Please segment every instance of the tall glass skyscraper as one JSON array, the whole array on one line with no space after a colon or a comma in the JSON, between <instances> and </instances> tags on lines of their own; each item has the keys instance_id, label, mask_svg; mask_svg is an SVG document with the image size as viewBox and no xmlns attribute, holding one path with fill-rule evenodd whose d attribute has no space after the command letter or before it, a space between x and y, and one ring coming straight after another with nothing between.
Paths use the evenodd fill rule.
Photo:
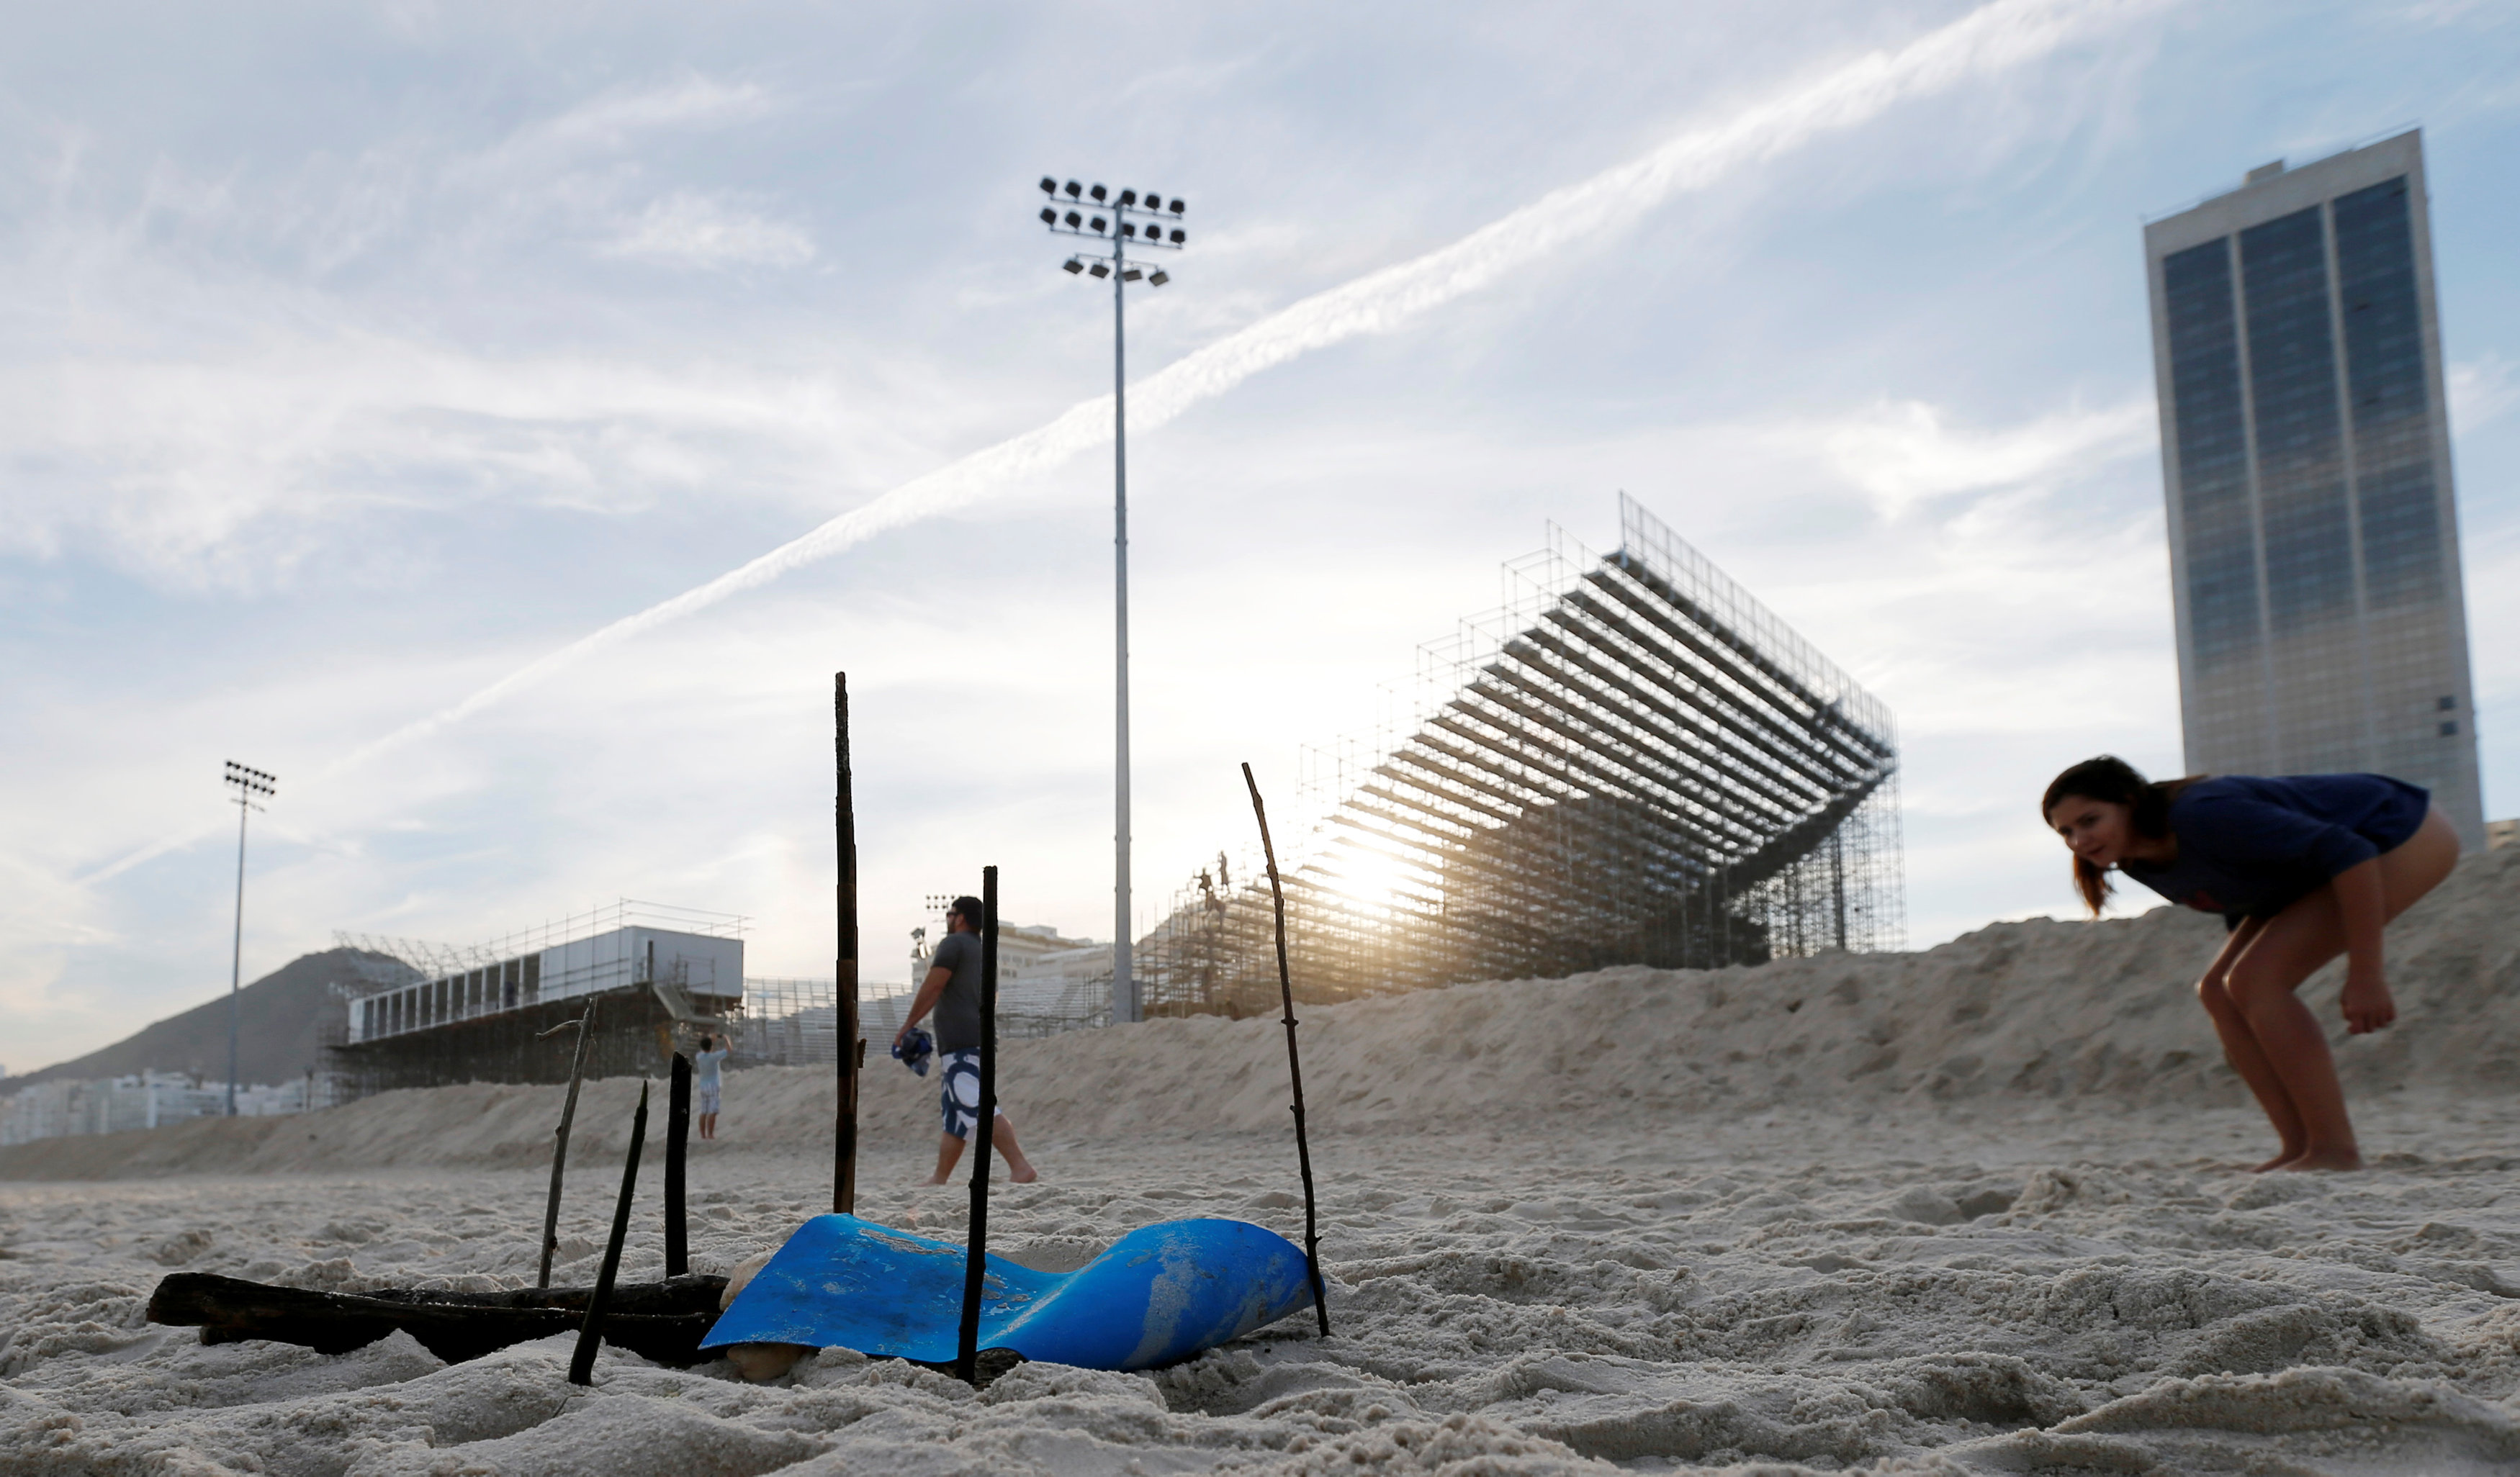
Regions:
<instances>
[{"instance_id":1,"label":"tall glass skyscraper","mask_svg":"<svg viewBox=\"0 0 2520 1477\"><path fill-rule=\"evenodd\" d=\"M2420 134L2413 131L2293 170L2274 163L2251 172L2245 186L2145 228L2180 662L2185 759L2189 772L2264 774L2379 771L2428 787L2471 849L2485 841Z\"/></svg>"}]
</instances>

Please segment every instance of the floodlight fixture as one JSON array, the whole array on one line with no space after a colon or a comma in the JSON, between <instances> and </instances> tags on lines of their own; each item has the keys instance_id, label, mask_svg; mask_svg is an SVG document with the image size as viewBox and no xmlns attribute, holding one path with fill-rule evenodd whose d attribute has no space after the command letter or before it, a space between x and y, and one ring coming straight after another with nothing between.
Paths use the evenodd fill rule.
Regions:
<instances>
[{"instance_id":1,"label":"floodlight fixture","mask_svg":"<svg viewBox=\"0 0 2520 1477\"><path fill-rule=\"evenodd\" d=\"M276 776L231 760L227 761L222 783L231 788L233 801L240 806L240 831L235 933L233 938L229 1057L226 1090L226 1116L236 1116L236 1083L238 1075L240 1021L242 918L246 859L247 822L250 811L261 808L256 799L276 796Z\"/></svg>"},{"instance_id":2,"label":"floodlight fixture","mask_svg":"<svg viewBox=\"0 0 2520 1477\"><path fill-rule=\"evenodd\" d=\"M1046 176L1039 181L1039 188L1047 195L1057 195L1058 185L1054 178Z\"/></svg>"},{"instance_id":3,"label":"floodlight fixture","mask_svg":"<svg viewBox=\"0 0 2520 1477\"><path fill-rule=\"evenodd\" d=\"M1131 247L1184 248L1186 232L1155 217L1166 214L1176 221L1186 209L1184 201L1152 191L1122 190L1115 195L1102 183L1085 187L1070 179L1061 187L1070 201L1090 201L1109 213L1086 215L1075 209L1042 211L1043 223L1052 233L1094 237L1108 249L1072 255L1060 264L1065 273L1112 280L1114 327L1115 774L1114 943L1110 1018L1115 1025L1143 1018L1133 967L1132 847L1126 451L1125 287L1135 282L1157 288L1170 282L1169 273L1126 256ZM1044 192L1055 194L1054 177L1043 176Z\"/></svg>"}]
</instances>

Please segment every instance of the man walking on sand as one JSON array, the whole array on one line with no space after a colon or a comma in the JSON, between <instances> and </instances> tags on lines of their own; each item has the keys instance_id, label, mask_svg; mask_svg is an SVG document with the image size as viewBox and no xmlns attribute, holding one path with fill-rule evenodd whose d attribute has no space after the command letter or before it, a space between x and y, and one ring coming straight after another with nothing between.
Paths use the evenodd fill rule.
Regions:
<instances>
[{"instance_id":1,"label":"man walking on sand","mask_svg":"<svg viewBox=\"0 0 2520 1477\"><path fill-rule=\"evenodd\" d=\"M941 1069L940 1105L944 1126L936 1169L928 1184L943 1185L962 1154L968 1136L978 1124L981 1052L982 904L974 897L958 897L947 915L948 932L931 957L931 966L895 1040L898 1047L932 1008L935 1015L935 1043ZM1013 1183L1033 1183L1039 1175L1020 1149L1011 1123L1001 1108L996 1117L990 1138L1009 1165Z\"/></svg>"}]
</instances>

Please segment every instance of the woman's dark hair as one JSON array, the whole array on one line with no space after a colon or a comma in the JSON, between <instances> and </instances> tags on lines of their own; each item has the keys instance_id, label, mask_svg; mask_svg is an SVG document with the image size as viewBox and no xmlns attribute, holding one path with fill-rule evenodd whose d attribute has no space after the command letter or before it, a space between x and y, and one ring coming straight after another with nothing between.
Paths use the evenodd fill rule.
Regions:
<instances>
[{"instance_id":1,"label":"woman's dark hair","mask_svg":"<svg viewBox=\"0 0 2520 1477\"><path fill-rule=\"evenodd\" d=\"M2041 800L2042 824L2051 824L2052 814L2061 802L2072 796L2128 806L2132 829L2143 836L2157 839L2170 834L2169 808L2175 796L2201 776L2167 782L2148 782L2132 766L2113 755L2100 755L2067 768L2050 783ZM2073 883L2092 915L2098 917L2111 890L2105 872L2077 855L2072 858Z\"/></svg>"}]
</instances>

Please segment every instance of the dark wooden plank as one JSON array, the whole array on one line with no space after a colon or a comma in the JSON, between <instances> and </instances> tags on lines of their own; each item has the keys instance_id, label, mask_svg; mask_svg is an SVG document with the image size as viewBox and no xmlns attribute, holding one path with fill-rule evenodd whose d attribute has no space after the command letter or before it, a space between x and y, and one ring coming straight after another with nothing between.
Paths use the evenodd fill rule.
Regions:
<instances>
[{"instance_id":1,"label":"dark wooden plank","mask_svg":"<svg viewBox=\"0 0 2520 1477\"><path fill-rule=\"evenodd\" d=\"M254 1338L290 1343L336 1355L373 1343L400 1327L448 1363L474 1359L512 1345L580 1328L594 1289L570 1288L477 1294L381 1289L364 1295L281 1287L207 1274L176 1273L161 1279L146 1311L151 1322L202 1328L203 1343L223 1343ZM601 1325L604 1339L659 1363L686 1366L700 1361L697 1344L716 1319L724 1278L689 1276L659 1283L619 1284Z\"/></svg>"}]
</instances>

